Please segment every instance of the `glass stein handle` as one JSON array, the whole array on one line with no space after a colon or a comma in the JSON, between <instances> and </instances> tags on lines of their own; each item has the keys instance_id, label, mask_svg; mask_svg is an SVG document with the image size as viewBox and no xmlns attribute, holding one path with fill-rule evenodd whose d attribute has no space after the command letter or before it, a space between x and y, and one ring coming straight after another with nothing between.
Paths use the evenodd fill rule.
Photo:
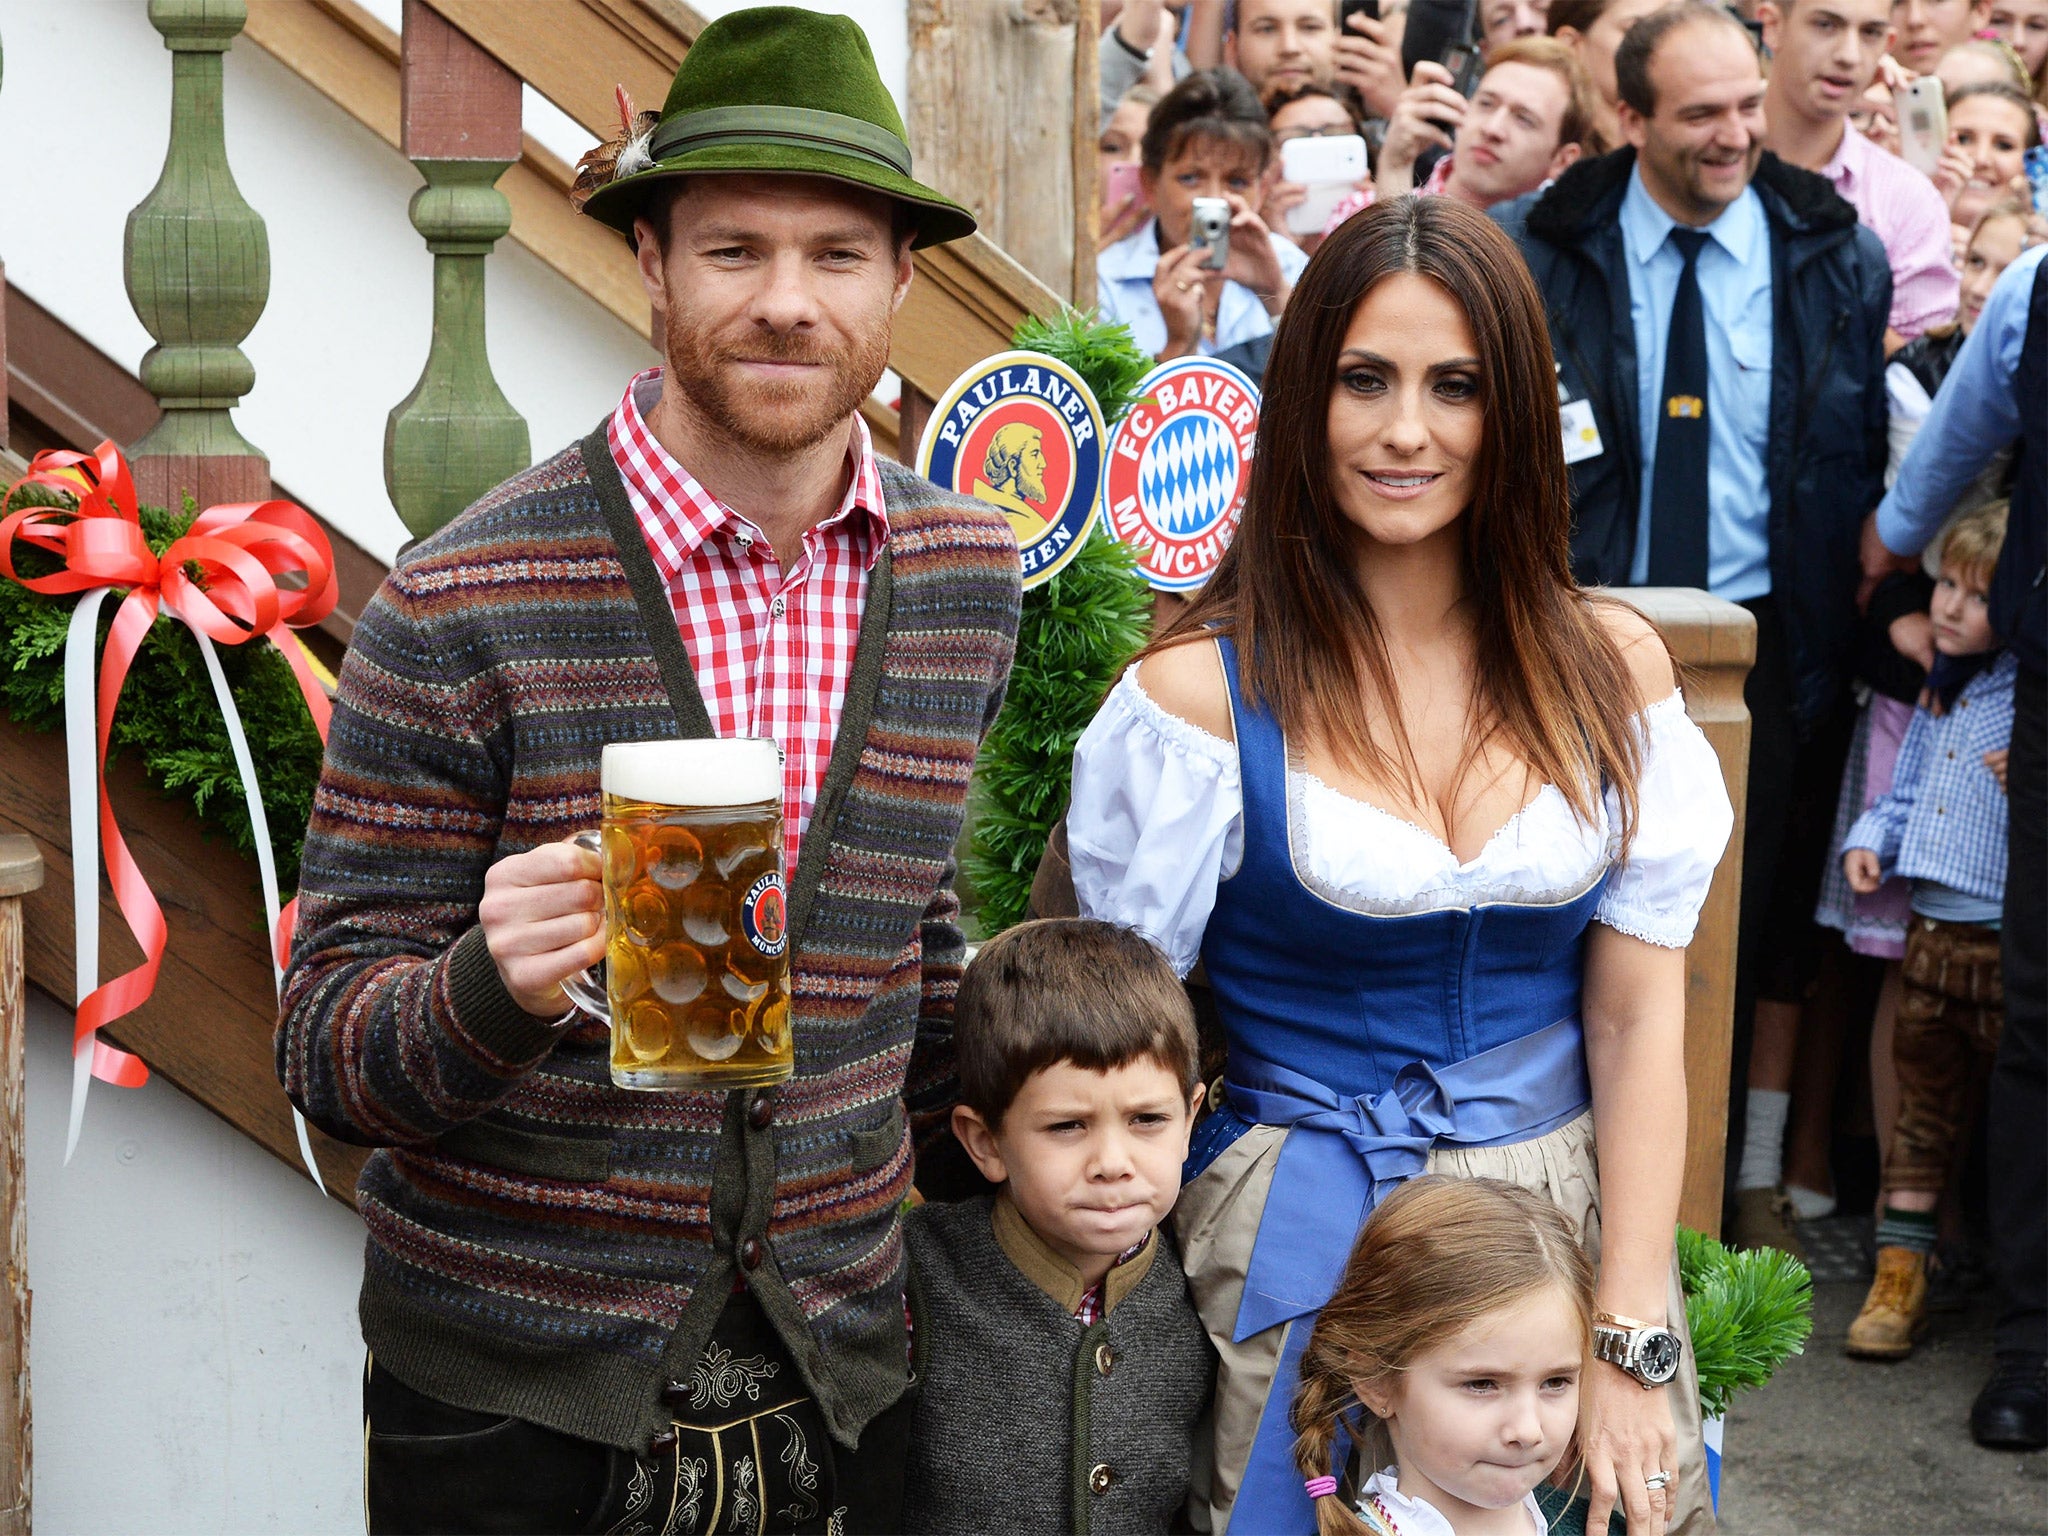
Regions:
<instances>
[{"instance_id":1,"label":"glass stein handle","mask_svg":"<svg viewBox=\"0 0 2048 1536\"><path fill-rule=\"evenodd\" d=\"M604 975L604 962L600 961L597 966L582 970L565 979L561 984L564 993L576 1008L607 1025L612 1022L606 981ZM601 834L597 831L584 831L573 835L571 841L603 857Z\"/></svg>"}]
</instances>

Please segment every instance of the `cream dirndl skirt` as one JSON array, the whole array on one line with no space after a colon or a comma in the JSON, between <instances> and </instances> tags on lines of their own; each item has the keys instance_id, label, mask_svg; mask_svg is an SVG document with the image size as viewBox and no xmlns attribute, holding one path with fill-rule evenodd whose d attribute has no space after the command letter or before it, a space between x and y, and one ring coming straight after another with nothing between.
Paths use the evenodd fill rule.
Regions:
<instances>
[{"instance_id":1,"label":"cream dirndl skirt","mask_svg":"<svg viewBox=\"0 0 2048 1536\"><path fill-rule=\"evenodd\" d=\"M1172 1218L1194 1301L1220 1360L1209 1444L1196 1446L1188 1512L1196 1529L1221 1534L1226 1527L1289 1325L1266 1330L1239 1343L1231 1341L1249 1260L1285 1131L1282 1127L1254 1126L1182 1190ZM1578 1227L1596 1265L1600 1250L1599 1190L1591 1112L1529 1141L1494 1147L1437 1146L1428 1157L1431 1174L1502 1179L1549 1197ZM1669 1324L1688 1344L1680 1376L1668 1387L1679 1449L1670 1531L1679 1536L1704 1536L1715 1529L1706 1470L1698 1390L1675 1256L1667 1301Z\"/></svg>"}]
</instances>

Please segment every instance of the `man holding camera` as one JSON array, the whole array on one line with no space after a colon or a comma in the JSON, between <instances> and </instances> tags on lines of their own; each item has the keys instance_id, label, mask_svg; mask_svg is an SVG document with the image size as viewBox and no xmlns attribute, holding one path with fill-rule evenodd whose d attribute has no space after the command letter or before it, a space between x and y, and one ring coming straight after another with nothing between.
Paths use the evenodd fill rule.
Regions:
<instances>
[{"instance_id":1,"label":"man holding camera","mask_svg":"<svg viewBox=\"0 0 2048 1536\"><path fill-rule=\"evenodd\" d=\"M403 557L363 616L339 678L332 732L305 846L297 929L277 1034L278 1072L295 1104L331 1135L373 1147L357 1193L368 1236L363 1292L366 1525L384 1533L623 1531L738 1529L900 1531L908 1380L900 1210L911 1189L914 1137L949 1135L952 998L964 960L951 863L972 761L1000 705L1017 628L1020 574L1015 539L999 510L945 493L875 453L858 411L883 371L917 247L970 234L972 216L912 178L901 121L854 23L788 7L737 11L704 28L664 103L583 162L583 211L633 241L668 365L637 377L591 435L502 485ZM561 984L604 955L598 857L567 839L599 823L599 755L606 744L711 736L770 738L781 748L794 1074L777 1088L639 1093L614 1085L605 1030L569 1009ZM706 977L651 963L648 979L665 1004L691 1003Z\"/></svg>"},{"instance_id":2,"label":"man holding camera","mask_svg":"<svg viewBox=\"0 0 2048 1536\"><path fill-rule=\"evenodd\" d=\"M1374 185L1378 198L1386 199L1411 192L1451 195L1483 209L1545 187L1588 151L1593 128L1594 98L1591 83L1569 49L1550 38L1520 38L1493 49L1469 103L1455 88L1451 72L1433 61L1417 61L1414 84L1403 94L1389 122ZM1430 146L1448 150L1419 190L1413 181L1417 158Z\"/></svg>"}]
</instances>

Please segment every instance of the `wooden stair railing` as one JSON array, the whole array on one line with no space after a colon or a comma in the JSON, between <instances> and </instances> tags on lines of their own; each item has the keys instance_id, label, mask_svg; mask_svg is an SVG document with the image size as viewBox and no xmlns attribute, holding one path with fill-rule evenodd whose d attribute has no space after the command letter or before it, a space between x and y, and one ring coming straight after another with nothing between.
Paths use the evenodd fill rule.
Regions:
<instances>
[{"instance_id":1,"label":"wooden stair railing","mask_svg":"<svg viewBox=\"0 0 2048 1536\"><path fill-rule=\"evenodd\" d=\"M203 506L264 499L270 495L269 461L234 427L231 408L254 387L255 370L240 345L261 317L269 291L269 252L264 220L242 198L227 160L224 132L224 57L246 20L245 0L150 0L147 16L172 53L172 111L163 171L152 191L128 216L124 241L125 282L136 313L157 344L141 359L140 378L164 409L160 421L130 450L138 496L149 505L176 507L187 493Z\"/></svg>"},{"instance_id":2,"label":"wooden stair railing","mask_svg":"<svg viewBox=\"0 0 2048 1536\"><path fill-rule=\"evenodd\" d=\"M624 84L641 106L658 105L702 20L677 0L425 0L442 16L594 134L605 136L615 128L614 84ZM897 320L890 362L905 384L905 415L912 418L968 365L1005 347L1024 315L1057 313L1060 297L989 241L977 236L916 253L917 278ZM400 145L399 38L349 0L252 0L247 31L249 38L395 148ZM528 135L520 159L500 182L512 209L511 237L639 333L650 334L650 314L631 254L615 234L574 212L566 200L570 169ZM885 444L897 438L896 423L877 409L865 413ZM905 432L897 453L906 460L914 456L915 432Z\"/></svg>"}]
</instances>

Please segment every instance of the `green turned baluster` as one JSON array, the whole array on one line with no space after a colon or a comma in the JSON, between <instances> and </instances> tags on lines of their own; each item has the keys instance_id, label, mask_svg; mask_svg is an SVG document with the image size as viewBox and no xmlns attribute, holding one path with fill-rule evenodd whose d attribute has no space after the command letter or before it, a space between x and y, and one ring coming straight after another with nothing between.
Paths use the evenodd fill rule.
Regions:
<instances>
[{"instance_id":1,"label":"green turned baluster","mask_svg":"<svg viewBox=\"0 0 2048 1536\"><path fill-rule=\"evenodd\" d=\"M124 241L125 282L134 310L157 344L141 360L140 379L164 409L162 419L132 450L139 495L144 502L174 506L188 492L203 504L268 496L269 462L236 428L229 413L254 384L254 368L240 346L264 310L269 284L269 254L264 221L241 196L227 162L223 122L223 58L247 19L245 0L150 0L147 14L173 54L173 90L169 145L162 173L151 193L128 215Z\"/></svg>"},{"instance_id":2,"label":"green turned baluster","mask_svg":"<svg viewBox=\"0 0 2048 1536\"><path fill-rule=\"evenodd\" d=\"M419 0L408 0L404 13L402 65L404 148L427 182L409 203L410 218L434 256L433 326L429 354L418 384L387 418L384 458L386 486L400 517L416 539L430 535L485 492L532 462L527 424L501 392L489 365L485 323L485 258L511 225L509 202L494 184L519 154L519 80Z\"/></svg>"}]
</instances>

